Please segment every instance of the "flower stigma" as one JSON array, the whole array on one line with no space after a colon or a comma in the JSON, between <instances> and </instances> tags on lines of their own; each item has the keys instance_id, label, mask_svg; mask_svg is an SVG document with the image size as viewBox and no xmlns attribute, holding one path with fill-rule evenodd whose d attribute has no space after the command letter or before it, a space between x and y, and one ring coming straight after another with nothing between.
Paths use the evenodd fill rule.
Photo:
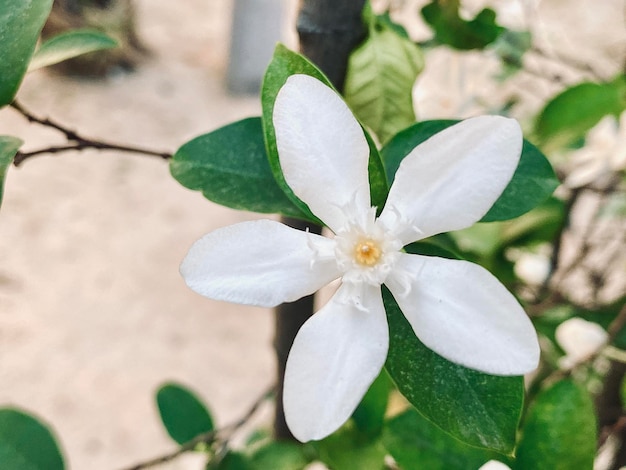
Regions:
<instances>
[{"instance_id":1,"label":"flower stigma","mask_svg":"<svg viewBox=\"0 0 626 470\"><path fill-rule=\"evenodd\" d=\"M335 251L334 255L342 275L342 282L354 284L364 283L378 286L383 283L395 265L403 244L376 219L376 210L373 206L364 214L359 214L355 217L346 217L347 222L343 229L338 232L335 237Z\"/></svg>"},{"instance_id":2,"label":"flower stigma","mask_svg":"<svg viewBox=\"0 0 626 470\"><path fill-rule=\"evenodd\" d=\"M366 239L358 242L354 250L354 255L357 262L362 265L370 267L376 264L380 261L382 255L382 251L379 245L375 241L370 239Z\"/></svg>"}]
</instances>

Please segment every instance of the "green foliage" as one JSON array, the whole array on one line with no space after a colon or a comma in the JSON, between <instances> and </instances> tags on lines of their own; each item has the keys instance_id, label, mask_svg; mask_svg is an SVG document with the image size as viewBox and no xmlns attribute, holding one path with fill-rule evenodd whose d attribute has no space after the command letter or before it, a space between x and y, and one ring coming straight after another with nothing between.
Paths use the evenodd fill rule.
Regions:
<instances>
[{"instance_id":1,"label":"green foliage","mask_svg":"<svg viewBox=\"0 0 626 470\"><path fill-rule=\"evenodd\" d=\"M162 422L171 438L181 445L191 440L199 435L214 430L212 418L204 404L200 400L193 392L181 385L174 383L167 383L160 387L156 395L156 400Z\"/></svg>"},{"instance_id":2,"label":"green foliage","mask_svg":"<svg viewBox=\"0 0 626 470\"><path fill-rule=\"evenodd\" d=\"M482 220L488 222L511 219L519 216L527 212L546 200L559 184L552 167L543 154L533 145L525 139L519 164L510 182L502 194ZM380 151L390 185L401 162L410 152L413 148L433 135L458 122L453 120L432 120L418 123L400 132Z\"/></svg>"},{"instance_id":3,"label":"green foliage","mask_svg":"<svg viewBox=\"0 0 626 470\"><path fill-rule=\"evenodd\" d=\"M249 118L228 125L212 132L195 138L182 146L174 155L170 162L170 172L179 183L192 190L200 190L207 199L230 208L266 213L277 213L293 217L304 218L304 214L296 207L277 184L270 167L265 148L261 118Z\"/></svg>"},{"instance_id":4,"label":"green foliage","mask_svg":"<svg viewBox=\"0 0 626 470\"><path fill-rule=\"evenodd\" d=\"M412 243L408 245L404 248L407 253L439 257L450 259L465 259L457 253L458 248L456 246L444 245L438 241L437 236L431 237L426 240Z\"/></svg>"},{"instance_id":5,"label":"green foliage","mask_svg":"<svg viewBox=\"0 0 626 470\"><path fill-rule=\"evenodd\" d=\"M419 341L388 290L383 289L383 297L389 325L390 344L386 368L399 390L422 415L446 432L465 443L473 446L492 449L501 453L511 453L514 447L516 430L522 408L524 391L522 377L503 377L487 375L450 362L430 350Z\"/></svg>"},{"instance_id":6,"label":"green foliage","mask_svg":"<svg viewBox=\"0 0 626 470\"><path fill-rule=\"evenodd\" d=\"M458 470L477 469L486 462L492 459L503 459L502 456L490 451L469 446L450 436L421 416L417 411L410 409L390 419L386 424L383 435L383 443L386 449L403 470Z\"/></svg>"},{"instance_id":7,"label":"green foliage","mask_svg":"<svg viewBox=\"0 0 626 470\"><path fill-rule=\"evenodd\" d=\"M0 60L0 108L10 103L15 96L26 71L41 30L50 11L53 0L3 0L0 4L0 51L2 51L2 60Z\"/></svg>"},{"instance_id":8,"label":"green foliage","mask_svg":"<svg viewBox=\"0 0 626 470\"><path fill-rule=\"evenodd\" d=\"M61 452L54 436L47 426L36 418L26 412L13 408L0 408L0 467L4 470L61 470L65 468Z\"/></svg>"},{"instance_id":9,"label":"green foliage","mask_svg":"<svg viewBox=\"0 0 626 470\"><path fill-rule=\"evenodd\" d=\"M388 17L379 18L369 12L365 18L368 24L368 38L350 55L344 89L345 99L359 120L374 132L383 143L399 131L415 122L415 115L412 102L412 88L417 77L423 68L423 56L418 46L408 39L405 32L393 27Z\"/></svg>"},{"instance_id":10,"label":"green foliage","mask_svg":"<svg viewBox=\"0 0 626 470\"><path fill-rule=\"evenodd\" d=\"M385 469L384 460L386 453L379 436L372 436L362 432L350 422L339 430L321 441L312 443L318 452L319 460L328 466L331 470L352 470L356 469L379 470Z\"/></svg>"},{"instance_id":11,"label":"green foliage","mask_svg":"<svg viewBox=\"0 0 626 470\"><path fill-rule=\"evenodd\" d=\"M253 439L248 439L245 448L240 452L229 451L222 459L214 459L206 466L207 470L264 470L268 469L277 470L302 470L309 464L311 459L307 452L308 446L290 441L276 441L266 434L261 435L253 435Z\"/></svg>"},{"instance_id":12,"label":"green foliage","mask_svg":"<svg viewBox=\"0 0 626 470\"><path fill-rule=\"evenodd\" d=\"M535 133L541 146L548 151L572 144L581 138L606 115L618 115L626 109L626 78L622 74L612 81L607 83L582 83L566 89L547 103L539 115L535 128Z\"/></svg>"},{"instance_id":13,"label":"green foliage","mask_svg":"<svg viewBox=\"0 0 626 470\"><path fill-rule=\"evenodd\" d=\"M462 19L459 15L460 0L434 0L422 8L421 13L425 21L434 29L435 39L438 43L447 45L460 50L481 49L495 41L504 29L496 23L496 12L487 8L479 12L474 19L467 21Z\"/></svg>"},{"instance_id":14,"label":"green foliage","mask_svg":"<svg viewBox=\"0 0 626 470\"><path fill-rule=\"evenodd\" d=\"M301 470L308 465L309 461L305 455L302 445L292 442L270 441L253 452L249 459L251 470L263 470L267 469L280 470Z\"/></svg>"},{"instance_id":15,"label":"green foliage","mask_svg":"<svg viewBox=\"0 0 626 470\"><path fill-rule=\"evenodd\" d=\"M116 41L105 34L95 30L73 30L54 37L42 43L40 47L35 51L27 71L29 71L55 64L74 57L91 52L113 48L118 45Z\"/></svg>"},{"instance_id":16,"label":"green foliage","mask_svg":"<svg viewBox=\"0 0 626 470\"><path fill-rule=\"evenodd\" d=\"M1 207L3 196L4 184L8 168L11 164L18 150L24 142L16 137L6 136L0 136L0 205Z\"/></svg>"},{"instance_id":17,"label":"green foliage","mask_svg":"<svg viewBox=\"0 0 626 470\"><path fill-rule=\"evenodd\" d=\"M280 166L272 118L274 103L279 90L290 76L296 74L305 74L316 78L332 88L332 86L326 77L317 68L301 55L294 52L279 44L275 50L273 58L266 71L263 82L261 97L263 113L263 126L268 157L275 178L281 188L310 221L317 219L311 214L307 206L295 196L284 180ZM368 133L364 131L370 145L369 175L372 206L383 207L388 188L382 163L375 145Z\"/></svg>"},{"instance_id":18,"label":"green foliage","mask_svg":"<svg viewBox=\"0 0 626 470\"><path fill-rule=\"evenodd\" d=\"M216 464L211 462L206 466L206 470L253 470L249 461L247 457L243 453L230 451Z\"/></svg>"},{"instance_id":19,"label":"green foliage","mask_svg":"<svg viewBox=\"0 0 626 470\"><path fill-rule=\"evenodd\" d=\"M517 458L513 470L556 470L591 469L593 465L597 438L596 422L592 399L586 390L570 380L565 380L555 384L538 395L528 412L522 431L522 437L517 452Z\"/></svg>"},{"instance_id":20,"label":"green foliage","mask_svg":"<svg viewBox=\"0 0 626 470\"><path fill-rule=\"evenodd\" d=\"M353 414L352 418L357 428L362 432L370 436L377 436L381 431L383 426L389 398L389 395L393 385L384 368L380 374L372 384L366 394Z\"/></svg>"}]
</instances>

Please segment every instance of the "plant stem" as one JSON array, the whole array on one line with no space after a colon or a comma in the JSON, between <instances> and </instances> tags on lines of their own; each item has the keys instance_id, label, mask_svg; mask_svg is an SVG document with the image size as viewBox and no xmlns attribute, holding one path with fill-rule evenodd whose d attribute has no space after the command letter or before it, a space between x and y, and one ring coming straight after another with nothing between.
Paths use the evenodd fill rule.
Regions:
<instances>
[{"instance_id":1,"label":"plant stem","mask_svg":"<svg viewBox=\"0 0 626 470\"><path fill-rule=\"evenodd\" d=\"M361 17L365 0L302 0L297 23L301 52L320 68L338 90L342 90L345 79L349 54L365 37L366 30ZM276 409L274 423L274 434L277 439L294 439L286 424L282 403L283 382L287 357L295 336L304 322L313 314L314 296L309 296L295 302L279 306L275 313L275 336L274 345L277 362L277 388ZM321 233L321 227L308 224L296 219L284 218L283 223L301 230L308 228L312 233Z\"/></svg>"},{"instance_id":2,"label":"plant stem","mask_svg":"<svg viewBox=\"0 0 626 470\"><path fill-rule=\"evenodd\" d=\"M43 154L54 154L62 152L75 150L79 151L87 149L110 150L154 156L167 160L173 156L170 153L132 146L122 145L114 143L96 140L85 137L59 123L48 118L39 118L23 107L18 101L13 101L10 106L26 118L29 122L34 123L57 130L64 135L67 140L72 142L66 145L48 147L26 152L18 152L15 157L13 162L15 166L19 166L25 160L32 157Z\"/></svg>"},{"instance_id":3,"label":"plant stem","mask_svg":"<svg viewBox=\"0 0 626 470\"><path fill-rule=\"evenodd\" d=\"M215 443L222 439L227 442L234 433L247 423L258 410L263 403L274 395L274 388L272 387L264 392L252 405L244 415L235 422L222 428L216 429L199 435L172 452L134 465L124 470L141 470L157 466L173 460L183 454L194 450L199 446L203 444L210 445Z\"/></svg>"}]
</instances>

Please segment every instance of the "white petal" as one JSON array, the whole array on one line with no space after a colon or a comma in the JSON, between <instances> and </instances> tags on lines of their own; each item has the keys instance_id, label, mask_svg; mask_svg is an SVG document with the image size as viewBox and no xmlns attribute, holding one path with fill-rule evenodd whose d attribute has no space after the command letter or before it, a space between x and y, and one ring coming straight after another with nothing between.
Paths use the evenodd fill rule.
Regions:
<instances>
[{"instance_id":1,"label":"white petal","mask_svg":"<svg viewBox=\"0 0 626 470\"><path fill-rule=\"evenodd\" d=\"M480 467L478 470L510 470L509 466L499 461L495 460L490 460Z\"/></svg>"},{"instance_id":2,"label":"white petal","mask_svg":"<svg viewBox=\"0 0 626 470\"><path fill-rule=\"evenodd\" d=\"M180 269L182 276L189 287L201 295L214 299L256 306L272 307L284 302L294 301L317 290L340 275L333 257L327 257L312 263L318 249L320 253L333 253L334 241L327 238L296 230L271 220L258 220L233 225L213 231L194 243L182 263Z\"/></svg>"},{"instance_id":3,"label":"white petal","mask_svg":"<svg viewBox=\"0 0 626 470\"><path fill-rule=\"evenodd\" d=\"M338 231L345 222L345 216L340 207L355 203L360 214L370 207L370 196L367 170L368 166L369 148L362 129L343 100L331 89L318 80L306 75L291 75L278 93L273 110L273 118L280 164L287 183L297 196L308 205L311 211L334 231Z\"/></svg>"},{"instance_id":4,"label":"white petal","mask_svg":"<svg viewBox=\"0 0 626 470\"><path fill-rule=\"evenodd\" d=\"M418 338L429 348L449 360L467 367L495 375L521 375L537 368L540 352L536 332L527 315L514 297L493 275L483 268L470 262L407 254L403 253L386 283ZM410 277L410 288L407 293L406 282L400 282L403 272Z\"/></svg>"},{"instance_id":5,"label":"white petal","mask_svg":"<svg viewBox=\"0 0 626 470\"><path fill-rule=\"evenodd\" d=\"M369 387L381 370L386 358L388 347L388 328L380 288L367 285L361 287L361 305L357 307L346 300L351 288L348 284L343 284L330 301L304 324L297 335L289 355L286 368L283 399L286 421L293 435L300 441L319 440L332 433L348 420Z\"/></svg>"},{"instance_id":6,"label":"white petal","mask_svg":"<svg viewBox=\"0 0 626 470\"><path fill-rule=\"evenodd\" d=\"M481 219L493 205L510 181L519 161L523 140L519 125L515 120L497 116L481 116L463 121L440 132L418 146L403 160L395 176L381 219L388 228L402 233L404 227L395 228L399 219L398 214L421 231L420 239L439 233L466 228ZM412 239L402 239L405 244L416 240Z\"/></svg>"}]
</instances>

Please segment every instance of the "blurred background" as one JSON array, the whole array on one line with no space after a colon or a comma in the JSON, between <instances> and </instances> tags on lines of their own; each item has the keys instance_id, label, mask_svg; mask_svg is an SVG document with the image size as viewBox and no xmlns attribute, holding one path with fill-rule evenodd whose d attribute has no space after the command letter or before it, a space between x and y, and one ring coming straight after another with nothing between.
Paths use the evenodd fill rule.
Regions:
<instances>
[{"instance_id":1,"label":"blurred background","mask_svg":"<svg viewBox=\"0 0 626 470\"><path fill-rule=\"evenodd\" d=\"M258 216L217 206L172 180L165 162L148 156L86 151L38 157L9 171L0 220L0 403L23 407L53 425L71 468L99 470L124 467L175 448L160 424L152 395L164 381L175 380L194 388L210 406L220 426L237 419L273 381L272 316L268 310L216 302L200 297L185 287L177 268L191 243L209 230ZM261 114L256 93L276 40L296 49L295 17L298 6L296 0L137 0L108 2L82 14L83 20L135 33L123 34L125 47L97 65L81 63L29 74L17 98L37 116L50 117L89 137L171 153L189 139L241 118ZM461 2L469 18L486 6L496 9L499 23L511 29L531 32L536 52L528 54L523 70L504 83L497 53L460 52L440 47L426 52L426 66L413 91L418 119L461 118L482 113L509 111L527 128L545 100L569 84L596 76L609 80L622 69L626 55L624 4L621 0L478 0ZM0 133L21 136L27 150L64 143L59 134L29 123L15 111L8 110L0 115ZM406 26L413 40L426 41L433 35L418 13L426 1L373 1L379 11L390 8L394 19ZM540 277L547 256L519 266L519 270ZM162 468L202 468L201 460L188 456ZM605 297L616 297L624 284L607 282ZM49 20L50 34L65 26L63 15Z\"/></svg>"}]
</instances>

